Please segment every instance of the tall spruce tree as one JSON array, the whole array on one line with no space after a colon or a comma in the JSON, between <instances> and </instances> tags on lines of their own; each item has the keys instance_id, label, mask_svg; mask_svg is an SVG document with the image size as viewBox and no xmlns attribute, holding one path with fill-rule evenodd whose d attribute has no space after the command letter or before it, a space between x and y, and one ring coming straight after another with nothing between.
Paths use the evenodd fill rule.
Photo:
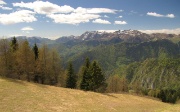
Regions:
<instances>
[{"instance_id":1,"label":"tall spruce tree","mask_svg":"<svg viewBox=\"0 0 180 112\"><path fill-rule=\"evenodd\" d=\"M83 65L82 76L83 74L82 79L82 80L80 84L80 89L88 91L89 89L90 91L90 84L92 80L90 79L92 79L91 74L89 69L90 65L90 63L89 58L86 58L85 65L84 67Z\"/></svg>"},{"instance_id":2,"label":"tall spruce tree","mask_svg":"<svg viewBox=\"0 0 180 112\"><path fill-rule=\"evenodd\" d=\"M18 48L18 43L16 38L14 36L13 39L11 41L11 48L14 53Z\"/></svg>"},{"instance_id":3,"label":"tall spruce tree","mask_svg":"<svg viewBox=\"0 0 180 112\"><path fill-rule=\"evenodd\" d=\"M83 66L82 75L83 75L82 80L80 84L80 89L88 91L88 90L91 91L100 92L104 92L106 87L105 78L100 67L96 61L93 61L93 62L91 65L89 60L87 57L85 64L84 68Z\"/></svg>"},{"instance_id":4,"label":"tall spruce tree","mask_svg":"<svg viewBox=\"0 0 180 112\"><path fill-rule=\"evenodd\" d=\"M36 43L35 43L32 50L33 50L35 63L34 66L34 82L37 82L38 84L40 77L37 72L37 67L38 61L37 60L39 56L39 51L37 46Z\"/></svg>"},{"instance_id":5,"label":"tall spruce tree","mask_svg":"<svg viewBox=\"0 0 180 112\"><path fill-rule=\"evenodd\" d=\"M67 78L66 85L67 88L76 88L76 81L77 83L76 78L76 74L75 76L74 71L72 63L70 61L68 68Z\"/></svg>"},{"instance_id":6,"label":"tall spruce tree","mask_svg":"<svg viewBox=\"0 0 180 112\"><path fill-rule=\"evenodd\" d=\"M97 62L95 61L94 60L90 68L92 80L90 84L90 90L97 92L101 92L105 91L106 86L104 74L103 74L101 69Z\"/></svg>"},{"instance_id":7,"label":"tall spruce tree","mask_svg":"<svg viewBox=\"0 0 180 112\"><path fill-rule=\"evenodd\" d=\"M11 77L16 78L18 77L17 72L17 53L19 44L18 43L17 39L14 37L13 37L11 41L10 48L11 46L10 50L11 58Z\"/></svg>"},{"instance_id":8,"label":"tall spruce tree","mask_svg":"<svg viewBox=\"0 0 180 112\"><path fill-rule=\"evenodd\" d=\"M33 49L34 55L35 56L35 60L37 60L39 55L38 47L37 46L35 42Z\"/></svg>"}]
</instances>

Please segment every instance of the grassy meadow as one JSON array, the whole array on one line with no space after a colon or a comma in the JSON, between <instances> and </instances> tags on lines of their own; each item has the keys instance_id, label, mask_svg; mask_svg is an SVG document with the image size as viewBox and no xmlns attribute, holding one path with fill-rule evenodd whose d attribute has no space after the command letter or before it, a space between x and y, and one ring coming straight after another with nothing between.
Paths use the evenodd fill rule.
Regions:
<instances>
[{"instance_id":1,"label":"grassy meadow","mask_svg":"<svg viewBox=\"0 0 180 112\"><path fill-rule=\"evenodd\" d=\"M0 111L3 112L59 112L180 112L180 104L172 104L164 103L156 99L146 97L138 96L127 94L104 94L91 92L87 92L78 90L62 88L37 84L16 80L0 78Z\"/></svg>"}]
</instances>

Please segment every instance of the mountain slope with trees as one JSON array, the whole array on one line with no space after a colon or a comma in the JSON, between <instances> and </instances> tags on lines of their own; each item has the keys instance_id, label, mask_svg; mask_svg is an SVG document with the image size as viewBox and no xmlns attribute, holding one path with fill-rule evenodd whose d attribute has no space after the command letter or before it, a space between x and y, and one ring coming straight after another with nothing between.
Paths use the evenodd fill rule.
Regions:
<instances>
[{"instance_id":1,"label":"mountain slope with trees","mask_svg":"<svg viewBox=\"0 0 180 112\"><path fill-rule=\"evenodd\" d=\"M110 73L116 68L122 65L127 65L133 62L137 62L142 61L149 58L160 58L158 59L165 58L173 58L178 57L180 53L179 49L180 49L179 45L172 42L168 40L156 40L158 41L153 41L141 43L137 44L138 43L121 43L109 45L100 45L87 51L71 56L70 59L71 60L75 63L77 70L82 64L82 60L89 56L90 60L98 60L99 64L103 67L101 68L106 71L108 75L108 73Z\"/></svg>"},{"instance_id":2,"label":"mountain slope with trees","mask_svg":"<svg viewBox=\"0 0 180 112\"><path fill-rule=\"evenodd\" d=\"M97 32L86 32L82 35L78 37L72 36L52 41L47 44L39 42L40 43L32 43L31 39L16 39L15 37L10 40L8 39L0 39L0 76L16 79L25 80L32 82L44 84L83 90L87 91L102 92L126 92L147 95L160 98L164 102L176 103L180 96L179 78L180 70L179 64L180 50L180 43L178 35L168 34L145 34L138 31L131 30L119 31L113 33ZM40 39L38 40L48 41L48 39Z\"/></svg>"}]
</instances>

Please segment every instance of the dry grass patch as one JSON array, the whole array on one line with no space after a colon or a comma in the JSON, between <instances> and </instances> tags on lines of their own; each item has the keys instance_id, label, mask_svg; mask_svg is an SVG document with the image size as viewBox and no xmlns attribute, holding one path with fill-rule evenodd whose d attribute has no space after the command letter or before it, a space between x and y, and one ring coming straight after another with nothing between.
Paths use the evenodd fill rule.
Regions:
<instances>
[{"instance_id":1,"label":"dry grass patch","mask_svg":"<svg viewBox=\"0 0 180 112\"><path fill-rule=\"evenodd\" d=\"M136 96L127 94L102 94L91 92L86 92L78 90L69 89L49 86L31 83L20 81L5 79L0 78L0 111L5 112L17 112L21 111L28 112L36 112L34 111L43 112L65 112L63 111L70 112L74 111L79 112L133 112L155 112L155 111L159 112L180 111L180 106L179 104L175 105L167 104L168 103L163 103L159 101L143 97Z\"/></svg>"}]
</instances>

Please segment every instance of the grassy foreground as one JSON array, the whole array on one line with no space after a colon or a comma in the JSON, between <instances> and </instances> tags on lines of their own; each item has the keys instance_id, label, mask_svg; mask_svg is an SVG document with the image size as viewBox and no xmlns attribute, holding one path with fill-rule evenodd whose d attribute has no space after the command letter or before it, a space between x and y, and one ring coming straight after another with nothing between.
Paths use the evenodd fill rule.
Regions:
<instances>
[{"instance_id":1,"label":"grassy foreground","mask_svg":"<svg viewBox=\"0 0 180 112\"><path fill-rule=\"evenodd\" d=\"M75 112L73 111L82 112L117 112L180 112L180 104L175 104L175 105L164 103L160 101L155 100L143 97L125 94L102 94L90 92L86 92L82 91L56 87L48 86L37 84L20 81L0 78L0 112L62 112Z\"/></svg>"}]
</instances>

